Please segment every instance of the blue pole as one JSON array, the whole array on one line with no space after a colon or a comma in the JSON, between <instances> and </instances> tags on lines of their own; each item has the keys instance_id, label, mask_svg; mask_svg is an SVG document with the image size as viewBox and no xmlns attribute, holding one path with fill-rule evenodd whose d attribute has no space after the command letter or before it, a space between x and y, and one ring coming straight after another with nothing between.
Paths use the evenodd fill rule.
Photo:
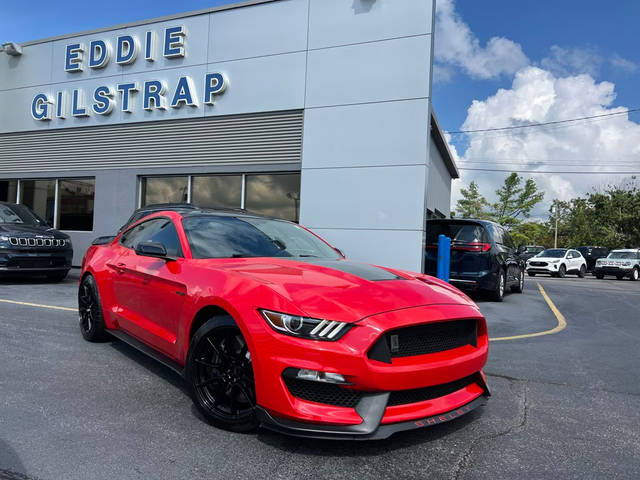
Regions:
<instances>
[{"instance_id":1,"label":"blue pole","mask_svg":"<svg viewBox=\"0 0 640 480\"><path fill-rule=\"evenodd\" d=\"M437 277L440 279L448 282L450 274L450 250L451 240L446 236L441 234L438 238L438 248L437 271Z\"/></svg>"}]
</instances>

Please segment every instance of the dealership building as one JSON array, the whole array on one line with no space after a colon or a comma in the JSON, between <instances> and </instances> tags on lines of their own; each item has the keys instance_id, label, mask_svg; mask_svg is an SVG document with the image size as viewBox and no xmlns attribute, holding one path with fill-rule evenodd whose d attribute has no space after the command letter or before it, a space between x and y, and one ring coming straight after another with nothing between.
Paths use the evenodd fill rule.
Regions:
<instances>
[{"instance_id":1,"label":"dealership building","mask_svg":"<svg viewBox=\"0 0 640 480\"><path fill-rule=\"evenodd\" d=\"M419 271L423 265L426 219L450 214L451 180L459 175L431 106L434 11L433 0L257 0L8 46L0 54L0 201L25 203L55 227L71 234L77 266L93 237L115 233L135 208L153 203L188 202L211 207L236 208L297 221L323 236L351 259Z\"/></svg>"}]
</instances>

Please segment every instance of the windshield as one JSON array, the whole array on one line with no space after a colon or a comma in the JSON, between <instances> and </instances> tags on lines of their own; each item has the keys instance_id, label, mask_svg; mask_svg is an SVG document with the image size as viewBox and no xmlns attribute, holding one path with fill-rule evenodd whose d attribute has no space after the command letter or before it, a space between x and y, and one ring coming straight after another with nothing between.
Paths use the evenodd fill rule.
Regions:
<instances>
[{"instance_id":1,"label":"windshield","mask_svg":"<svg viewBox=\"0 0 640 480\"><path fill-rule=\"evenodd\" d=\"M616 252L614 251L609 254L607 258L616 259L636 259L637 257L637 253L633 252Z\"/></svg>"},{"instance_id":2,"label":"windshield","mask_svg":"<svg viewBox=\"0 0 640 480\"><path fill-rule=\"evenodd\" d=\"M231 258L254 257L309 257L329 259L336 259L341 258L339 254L324 242L298 225L289 222L269 219L244 217L240 218L228 216L213 216L204 215L188 217L183 220L183 226L194 258Z\"/></svg>"},{"instance_id":3,"label":"windshield","mask_svg":"<svg viewBox=\"0 0 640 480\"><path fill-rule=\"evenodd\" d=\"M565 256L566 250L564 249L548 249L543 251L539 254L536 256L543 257L558 258L562 258Z\"/></svg>"},{"instance_id":4,"label":"windshield","mask_svg":"<svg viewBox=\"0 0 640 480\"><path fill-rule=\"evenodd\" d=\"M36 226L47 225L46 222L39 217L26 206L18 204L7 205L3 203L0 207L0 223L17 224L22 224L32 226Z\"/></svg>"},{"instance_id":5,"label":"windshield","mask_svg":"<svg viewBox=\"0 0 640 480\"><path fill-rule=\"evenodd\" d=\"M525 247L523 253L531 253L536 254L543 251L545 249L542 247Z\"/></svg>"}]
</instances>

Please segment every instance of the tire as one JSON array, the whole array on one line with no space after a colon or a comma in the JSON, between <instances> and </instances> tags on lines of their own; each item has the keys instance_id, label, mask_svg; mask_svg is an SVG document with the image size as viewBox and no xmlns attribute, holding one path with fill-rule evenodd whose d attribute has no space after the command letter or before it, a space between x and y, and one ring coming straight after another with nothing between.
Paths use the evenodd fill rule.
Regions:
<instances>
[{"instance_id":1,"label":"tire","mask_svg":"<svg viewBox=\"0 0 640 480\"><path fill-rule=\"evenodd\" d=\"M566 274L566 266L564 265L560 265L557 275L560 278L564 278Z\"/></svg>"},{"instance_id":2,"label":"tire","mask_svg":"<svg viewBox=\"0 0 640 480\"><path fill-rule=\"evenodd\" d=\"M633 269L633 270L629 277L631 281L637 281L640 276L640 272L638 268L637 267Z\"/></svg>"},{"instance_id":3,"label":"tire","mask_svg":"<svg viewBox=\"0 0 640 480\"><path fill-rule=\"evenodd\" d=\"M48 273L46 275L47 280L51 281L52 282L60 282L64 280L67 276L69 272L69 270L63 270L65 271Z\"/></svg>"},{"instance_id":4,"label":"tire","mask_svg":"<svg viewBox=\"0 0 640 480\"><path fill-rule=\"evenodd\" d=\"M82 281L79 288L78 295L79 322L81 333L84 339L90 342L100 342L108 339L108 335L105 327L101 302L98 290L93 276L87 274Z\"/></svg>"},{"instance_id":5,"label":"tire","mask_svg":"<svg viewBox=\"0 0 640 480\"><path fill-rule=\"evenodd\" d=\"M524 282L525 272L523 268L520 273L519 277L518 284L511 287L511 291L514 293L523 293L524 287Z\"/></svg>"},{"instance_id":6,"label":"tire","mask_svg":"<svg viewBox=\"0 0 640 480\"><path fill-rule=\"evenodd\" d=\"M586 267L583 265L582 265L577 273L577 276L580 278L584 278L586 273Z\"/></svg>"},{"instance_id":7,"label":"tire","mask_svg":"<svg viewBox=\"0 0 640 480\"><path fill-rule=\"evenodd\" d=\"M494 288L490 293L492 300L496 302L502 302L504 298L505 288L506 282L505 273L502 271L500 271L498 279Z\"/></svg>"},{"instance_id":8,"label":"tire","mask_svg":"<svg viewBox=\"0 0 640 480\"><path fill-rule=\"evenodd\" d=\"M198 329L191 340L186 367L186 376L194 404L207 421L216 427L236 432L245 432L253 430L258 426L256 407L254 374L247 345L238 326L229 315L213 317Z\"/></svg>"},{"instance_id":9,"label":"tire","mask_svg":"<svg viewBox=\"0 0 640 480\"><path fill-rule=\"evenodd\" d=\"M597 279L604 279L604 274L598 273L595 274L595 275Z\"/></svg>"},{"instance_id":10,"label":"tire","mask_svg":"<svg viewBox=\"0 0 640 480\"><path fill-rule=\"evenodd\" d=\"M528 275L532 277L535 277L536 275L536 273L534 272L527 272Z\"/></svg>"}]
</instances>

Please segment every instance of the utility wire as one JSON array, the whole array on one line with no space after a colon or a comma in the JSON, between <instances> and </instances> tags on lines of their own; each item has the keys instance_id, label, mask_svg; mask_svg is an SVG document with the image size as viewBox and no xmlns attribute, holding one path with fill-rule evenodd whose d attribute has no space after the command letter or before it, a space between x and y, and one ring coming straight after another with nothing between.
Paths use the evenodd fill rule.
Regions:
<instances>
[{"instance_id":1,"label":"utility wire","mask_svg":"<svg viewBox=\"0 0 640 480\"><path fill-rule=\"evenodd\" d=\"M544 126L561 124L570 122L574 122L598 118L607 117L618 116L634 112L640 111L640 108L634 108L619 112L614 112L596 115L563 120L529 124L516 126L499 127L495 128L469 130L445 131L445 133L454 134L463 134L500 131L519 129Z\"/></svg>"}]
</instances>

